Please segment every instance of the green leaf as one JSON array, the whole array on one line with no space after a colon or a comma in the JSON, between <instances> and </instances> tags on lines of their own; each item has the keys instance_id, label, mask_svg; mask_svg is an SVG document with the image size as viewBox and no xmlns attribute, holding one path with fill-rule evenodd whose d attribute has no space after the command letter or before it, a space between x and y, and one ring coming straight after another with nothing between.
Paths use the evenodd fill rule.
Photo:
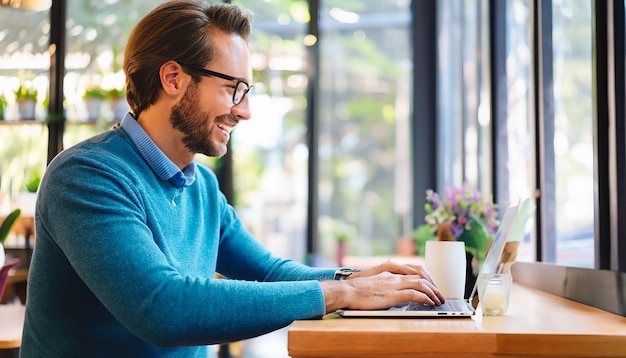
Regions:
<instances>
[{"instance_id":1,"label":"green leaf","mask_svg":"<svg viewBox=\"0 0 626 358\"><path fill-rule=\"evenodd\" d=\"M435 240L436 238L435 234L430 231L430 225L424 224L416 228L413 234L416 241L416 246L417 254L423 256L425 253L425 242L431 240Z\"/></svg>"},{"instance_id":2,"label":"green leaf","mask_svg":"<svg viewBox=\"0 0 626 358\"><path fill-rule=\"evenodd\" d=\"M0 226L0 244L3 244L7 237L12 227L15 223L21 214L21 210L20 209L16 209L8 215L4 220Z\"/></svg>"},{"instance_id":3,"label":"green leaf","mask_svg":"<svg viewBox=\"0 0 626 358\"><path fill-rule=\"evenodd\" d=\"M41 176L35 175L34 177L30 179L26 186L27 191L32 193L36 193L39 187L41 180Z\"/></svg>"},{"instance_id":4,"label":"green leaf","mask_svg":"<svg viewBox=\"0 0 626 358\"><path fill-rule=\"evenodd\" d=\"M483 263L487 250L491 242L491 236L486 225L482 221L470 216L469 221L471 226L471 230L466 230L458 239L465 242L466 251L475 256L480 264Z\"/></svg>"}]
</instances>

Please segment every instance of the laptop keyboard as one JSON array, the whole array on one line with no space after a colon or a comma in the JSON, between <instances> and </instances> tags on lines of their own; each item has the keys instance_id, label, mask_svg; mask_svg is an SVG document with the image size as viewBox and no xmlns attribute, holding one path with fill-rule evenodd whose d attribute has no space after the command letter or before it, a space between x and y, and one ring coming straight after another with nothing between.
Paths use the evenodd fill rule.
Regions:
<instances>
[{"instance_id":1,"label":"laptop keyboard","mask_svg":"<svg viewBox=\"0 0 626 358\"><path fill-rule=\"evenodd\" d=\"M441 305L432 307L427 305L413 302L404 305L391 308L391 310L408 311L467 311L464 301L460 300L448 300Z\"/></svg>"}]
</instances>

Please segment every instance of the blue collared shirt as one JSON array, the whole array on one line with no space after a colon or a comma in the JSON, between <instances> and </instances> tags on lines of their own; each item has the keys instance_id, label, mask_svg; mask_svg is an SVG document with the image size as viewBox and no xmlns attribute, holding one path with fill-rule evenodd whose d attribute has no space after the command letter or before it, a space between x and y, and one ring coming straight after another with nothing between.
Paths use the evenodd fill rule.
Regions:
<instances>
[{"instance_id":1,"label":"blue collared shirt","mask_svg":"<svg viewBox=\"0 0 626 358\"><path fill-rule=\"evenodd\" d=\"M158 147L148 135L145 131L128 112L119 125L128 135L138 149L142 156L160 179L166 180L179 189L193 184L195 180L195 163L192 162L181 171L174 162L169 159Z\"/></svg>"}]
</instances>

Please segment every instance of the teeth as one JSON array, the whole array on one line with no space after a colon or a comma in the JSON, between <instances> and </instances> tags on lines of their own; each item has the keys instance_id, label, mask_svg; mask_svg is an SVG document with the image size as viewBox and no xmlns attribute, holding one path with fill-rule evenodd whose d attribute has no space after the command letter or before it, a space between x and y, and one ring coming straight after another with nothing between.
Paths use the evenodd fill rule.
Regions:
<instances>
[{"instance_id":1,"label":"teeth","mask_svg":"<svg viewBox=\"0 0 626 358\"><path fill-rule=\"evenodd\" d=\"M228 133L230 133L232 131L232 127L227 127L221 124L217 124L217 127L223 130Z\"/></svg>"}]
</instances>

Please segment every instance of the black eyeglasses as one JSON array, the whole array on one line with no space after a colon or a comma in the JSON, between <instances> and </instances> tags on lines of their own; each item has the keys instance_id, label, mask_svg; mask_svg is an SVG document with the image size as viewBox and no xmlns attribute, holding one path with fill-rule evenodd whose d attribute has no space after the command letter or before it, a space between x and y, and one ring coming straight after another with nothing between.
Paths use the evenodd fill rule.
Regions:
<instances>
[{"instance_id":1,"label":"black eyeglasses","mask_svg":"<svg viewBox=\"0 0 626 358\"><path fill-rule=\"evenodd\" d=\"M239 104L243 99L254 87L254 85L249 85L246 80L228 75L218 72L209 70L202 68L197 68L186 66L182 66L189 70L197 73L204 76L211 77L218 77L230 81L237 81L235 85L232 99L232 103L235 105Z\"/></svg>"}]
</instances>

